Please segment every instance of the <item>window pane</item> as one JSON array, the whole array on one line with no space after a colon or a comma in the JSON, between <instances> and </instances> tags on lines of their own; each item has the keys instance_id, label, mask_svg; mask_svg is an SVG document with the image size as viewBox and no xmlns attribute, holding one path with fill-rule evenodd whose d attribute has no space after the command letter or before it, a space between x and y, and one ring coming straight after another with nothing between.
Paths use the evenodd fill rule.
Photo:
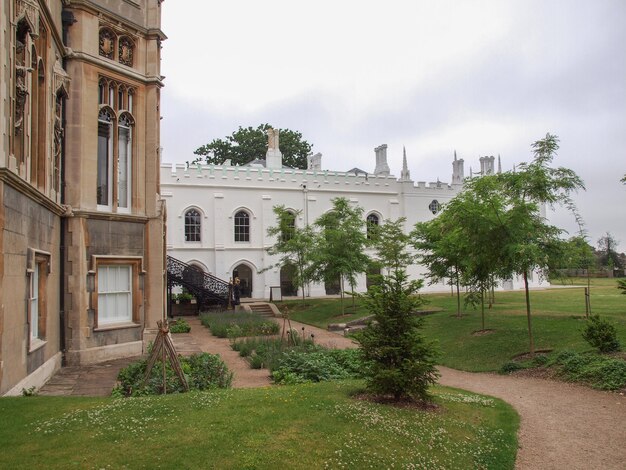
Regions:
<instances>
[{"instance_id":1,"label":"window pane","mask_svg":"<svg viewBox=\"0 0 626 470\"><path fill-rule=\"evenodd\" d=\"M245 211L240 211L235 215L234 226L234 237L236 242L249 242L249 216Z\"/></svg>"},{"instance_id":2,"label":"window pane","mask_svg":"<svg viewBox=\"0 0 626 470\"><path fill-rule=\"evenodd\" d=\"M99 122L98 131L97 179L97 204L102 205L109 205L109 193L110 189L109 182L109 168L110 164L109 151L110 124L101 122Z\"/></svg>"},{"instance_id":3,"label":"window pane","mask_svg":"<svg viewBox=\"0 0 626 470\"><path fill-rule=\"evenodd\" d=\"M31 315L30 319L31 333L31 338L38 338L39 334L39 313L38 309L39 299L39 265L35 264L34 270L31 276Z\"/></svg>"},{"instance_id":4,"label":"window pane","mask_svg":"<svg viewBox=\"0 0 626 470\"><path fill-rule=\"evenodd\" d=\"M129 208L129 191L130 169L130 151L131 129L127 127L120 126L118 129L118 141L119 147L118 162L118 207L125 208Z\"/></svg>"},{"instance_id":5,"label":"window pane","mask_svg":"<svg viewBox=\"0 0 626 470\"><path fill-rule=\"evenodd\" d=\"M201 241L201 220L200 213L196 210L192 209L185 213L185 241L190 242L197 242Z\"/></svg>"},{"instance_id":6,"label":"window pane","mask_svg":"<svg viewBox=\"0 0 626 470\"><path fill-rule=\"evenodd\" d=\"M98 323L103 324L121 322L127 322L132 320L132 266L124 265L116 265L106 266L98 266Z\"/></svg>"}]
</instances>

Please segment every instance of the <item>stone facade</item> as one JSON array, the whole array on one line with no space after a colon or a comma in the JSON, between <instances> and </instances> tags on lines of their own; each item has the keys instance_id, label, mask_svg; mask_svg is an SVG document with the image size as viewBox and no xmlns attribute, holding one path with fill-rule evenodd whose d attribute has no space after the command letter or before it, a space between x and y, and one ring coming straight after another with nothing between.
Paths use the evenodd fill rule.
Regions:
<instances>
[{"instance_id":1,"label":"stone facade","mask_svg":"<svg viewBox=\"0 0 626 470\"><path fill-rule=\"evenodd\" d=\"M0 363L0 394L21 392L22 388L41 385L65 360L68 364L95 362L142 353L163 313L164 295L163 263L165 212L159 195L160 121L160 47L165 37L160 28L160 0L2 0L0 52L0 129Z\"/></svg>"},{"instance_id":2,"label":"stone facade","mask_svg":"<svg viewBox=\"0 0 626 470\"><path fill-rule=\"evenodd\" d=\"M183 164L164 164L161 168L162 195L167 204L168 218L167 253L172 256L225 280L238 275L242 280L244 295L266 299L270 298L270 287L281 286L289 290L289 272L279 268L265 269L278 261L265 250L276 242L267 235L267 229L278 224L272 207L281 205L299 215L294 223L300 227L311 224L322 214L332 208L332 198L342 197L363 208L365 218L373 218L379 223L406 217L406 230L411 230L415 223L432 219L440 209L440 205L450 200L462 188L463 174L463 160L454 159L452 184L438 182L415 182L411 180L405 153L400 178L391 175L387 159L387 145L381 145L375 149L374 173L369 173L357 168L345 172L322 170L321 153L309 158L309 170L298 170L277 166L277 159L268 160L266 166L256 162L248 166L206 165L188 167ZM250 226L248 238L241 241L235 234L238 215L244 213ZM313 296L321 296L335 292L333 286L312 283L305 294ZM422 266L414 265L409 268L409 275L421 279L426 271ZM357 290L363 292L367 287L367 276L363 274L359 277ZM425 286L425 290L450 290L445 284ZM519 288L521 280L514 279L506 283L506 288ZM189 221L199 224L198 233L190 233ZM276 156L281 152L270 146L267 153ZM534 286L541 282L535 277Z\"/></svg>"}]
</instances>

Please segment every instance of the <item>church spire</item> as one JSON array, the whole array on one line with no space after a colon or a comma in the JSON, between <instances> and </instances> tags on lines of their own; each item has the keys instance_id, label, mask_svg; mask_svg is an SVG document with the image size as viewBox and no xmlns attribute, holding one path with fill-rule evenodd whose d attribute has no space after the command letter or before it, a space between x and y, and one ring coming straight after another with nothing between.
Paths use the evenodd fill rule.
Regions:
<instances>
[{"instance_id":1,"label":"church spire","mask_svg":"<svg viewBox=\"0 0 626 470\"><path fill-rule=\"evenodd\" d=\"M408 169L406 153L406 149L404 145L403 148L403 167L401 173L400 181L411 181L410 177L410 173Z\"/></svg>"}]
</instances>

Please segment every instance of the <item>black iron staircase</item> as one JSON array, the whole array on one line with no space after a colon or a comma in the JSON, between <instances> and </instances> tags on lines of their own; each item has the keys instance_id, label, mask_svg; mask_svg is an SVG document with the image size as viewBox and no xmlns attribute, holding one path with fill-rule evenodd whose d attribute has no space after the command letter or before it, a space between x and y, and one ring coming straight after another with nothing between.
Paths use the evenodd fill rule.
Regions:
<instances>
[{"instance_id":1,"label":"black iron staircase","mask_svg":"<svg viewBox=\"0 0 626 470\"><path fill-rule=\"evenodd\" d=\"M228 304L229 292L229 283L223 280L202 271L195 267L170 256L167 256L166 262L167 266L167 283L169 296L171 300L171 292L173 287L180 286L184 288L196 298L199 308L208 307L219 307L226 308Z\"/></svg>"}]
</instances>

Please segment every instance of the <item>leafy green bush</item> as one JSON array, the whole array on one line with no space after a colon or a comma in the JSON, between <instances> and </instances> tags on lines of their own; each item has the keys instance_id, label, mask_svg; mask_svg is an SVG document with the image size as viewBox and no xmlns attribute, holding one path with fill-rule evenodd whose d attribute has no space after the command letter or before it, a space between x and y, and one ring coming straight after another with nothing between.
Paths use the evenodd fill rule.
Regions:
<instances>
[{"instance_id":1,"label":"leafy green bush","mask_svg":"<svg viewBox=\"0 0 626 470\"><path fill-rule=\"evenodd\" d=\"M175 321L169 323L169 330L172 334L181 333L187 333L191 330L191 326L189 324L185 319L181 318L180 318Z\"/></svg>"},{"instance_id":2,"label":"leafy green bush","mask_svg":"<svg viewBox=\"0 0 626 470\"><path fill-rule=\"evenodd\" d=\"M194 297L193 295L187 292L183 292L176 295L175 296L174 300L176 300L180 302L187 303L191 301Z\"/></svg>"},{"instance_id":3,"label":"leafy green bush","mask_svg":"<svg viewBox=\"0 0 626 470\"><path fill-rule=\"evenodd\" d=\"M364 369L360 351L356 349L338 350L331 350L322 349L310 352L293 350L285 352L278 361L278 366L271 372L274 382L280 384L287 384L325 381L363 377Z\"/></svg>"},{"instance_id":4,"label":"leafy green bush","mask_svg":"<svg viewBox=\"0 0 626 470\"><path fill-rule=\"evenodd\" d=\"M621 346L617 337L617 330L614 324L606 320L601 319L598 315L592 315L589 319L582 333L583 338L593 347L603 353L619 351Z\"/></svg>"},{"instance_id":5,"label":"leafy green bush","mask_svg":"<svg viewBox=\"0 0 626 470\"><path fill-rule=\"evenodd\" d=\"M538 367L547 365L549 361L549 357L547 355L543 354L537 354L532 360L532 365Z\"/></svg>"},{"instance_id":6,"label":"leafy green bush","mask_svg":"<svg viewBox=\"0 0 626 470\"><path fill-rule=\"evenodd\" d=\"M232 348L239 352L240 356L248 358L251 368L255 369L266 368L273 369L277 367L277 362L286 351L297 350L303 352L323 349L320 347L315 346L311 340L304 340L298 336L296 330L287 333L289 338L285 341L283 338L269 337L257 337L245 338L233 341Z\"/></svg>"},{"instance_id":7,"label":"leafy green bush","mask_svg":"<svg viewBox=\"0 0 626 470\"><path fill-rule=\"evenodd\" d=\"M202 324L210 329L213 335L222 338L235 338L249 336L274 335L279 333L280 327L276 322L262 317L257 314L246 312L215 312L211 313L205 313L200 316Z\"/></svg>"},{"instance_id":8,"label":"leafy green bush","mask_svg":"<svg viewBox=\"0 0 626 470\"><path fill-rule=\"evenodd\" d=\"M181 366L190 390L203 390L215 388L229 388L232 381L232 374L219 356L206 353L202 353L187 357L179 356ZM142 359L129 365L118 373L118 385L112 393L116 396L136 396L160 394L163 392L163 367L162 362L156 362L145 385L143 383L148 359ZM166 365L166 385L167 393L176 393L185 391L183 386L168 361Z\"/></svg>"},{"instance_id":9,"label":"leafy green bush","mask_svg":"<svg viewBox=\"0 0 626 470\"><path fill-rule=\"evenodd\" d=\"M626 361L619 359L607 357L596 353L585 353L581 354L568 351L563 351L554 357L549 364L555 367L561 376L567 380L586 383L596 388L607 390L619 390L626 387Z\"/></svg>"},{"instance_id":10,"label":"leafy green bush","mask_svg":"<svg viewBox=\"0 0 626 470\"><path fill-rule=\"evenodd\" d=\"M524 366L518 362L512 361L510 361L502 365L499 371L502 374L508 374L519 370L524 369Z\"/></svg>"}]
</instances>

